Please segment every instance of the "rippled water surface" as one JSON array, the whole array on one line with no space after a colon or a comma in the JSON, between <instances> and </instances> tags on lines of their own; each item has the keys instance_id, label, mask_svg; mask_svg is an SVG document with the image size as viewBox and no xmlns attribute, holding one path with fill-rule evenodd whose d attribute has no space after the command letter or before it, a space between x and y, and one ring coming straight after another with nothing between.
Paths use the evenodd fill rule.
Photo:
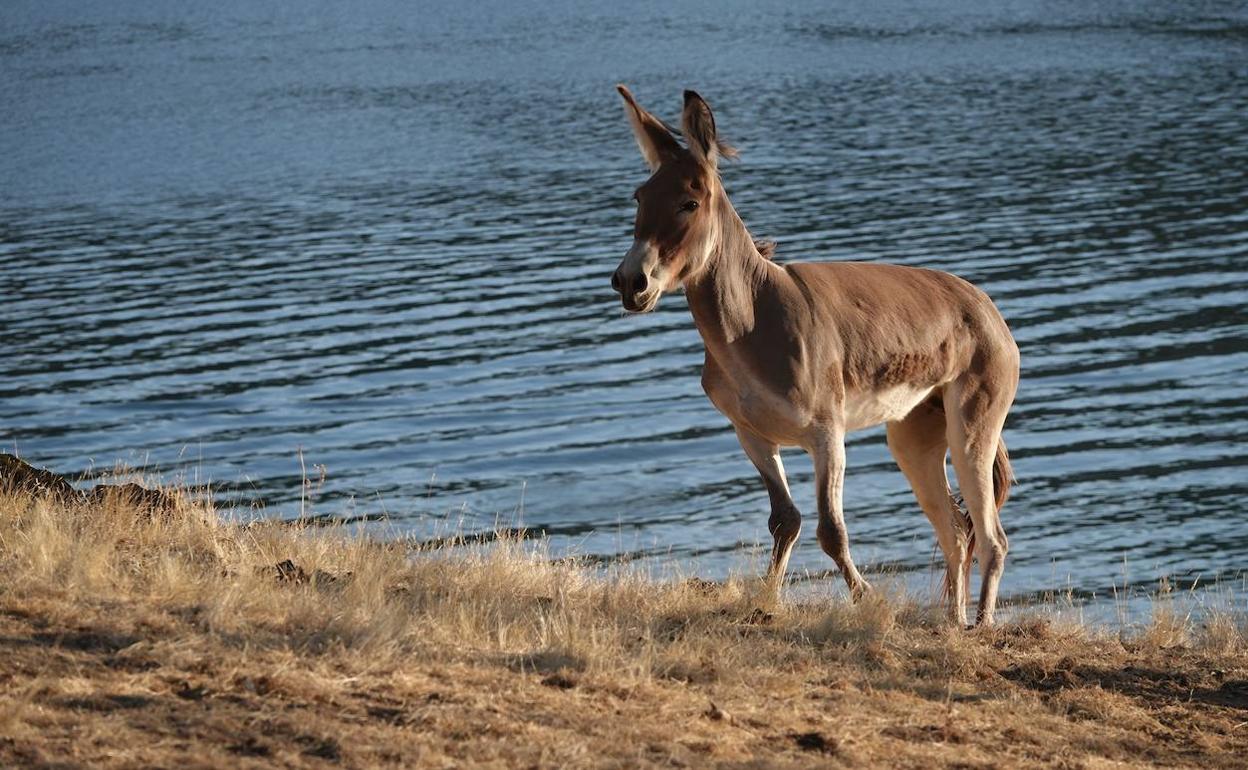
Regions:
<instances>
[{"instance_id":1,"label":"rippled water surface","mask_svg":"<svg viewBox=\"0 0 1248 770\"><path fill-rule=\"evenodd\" d=\"M229 0L211 4L6 2L0 22L0 443L37 463L75 472L125 462L224 486L223 497L264 503L264 515L297 516L304 475L312 479L319 513L369 517L383 513L403 532L522 523L583 554L671 557L707 575L749 566L740 549L766 540L766 495L728 426L699 390L702 349L682 296L668 296L651 317L623 317L607 280L630 240L632 190L645 176L612 85L625 80L650 109L674 120L684 86L700 89L744 159L723 169L726 186L753 233L780 241L779 260L880 260L952 270L987 289L1011 324L1023 352L1023 382L1006 433L1020 482L1003 516L1012 547L1003 590L1015 596L1067 587L1103 595L1115 583L1233 575L1248 566L1248 318L1248 11L1238 2L784 4L779 11L733 2L676 10L668 3L574 5L331 3L295 10ZM930 580L934 539L876 429L851 436L845 508L857 561ZM817 574L831 566L814 542L811 464L786 455L797 501L809 518L793 565Z\"/></svg>"}]
</instances>

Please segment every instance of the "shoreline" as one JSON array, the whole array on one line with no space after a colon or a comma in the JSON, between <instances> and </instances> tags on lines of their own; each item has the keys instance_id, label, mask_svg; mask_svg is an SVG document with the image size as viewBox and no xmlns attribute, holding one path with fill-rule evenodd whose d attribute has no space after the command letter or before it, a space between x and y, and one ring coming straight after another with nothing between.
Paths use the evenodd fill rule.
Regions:
<instances>
[{"instance_id":1,"label":"shoreline","mask_svg":"<svg viewBox=\"0 0 1248 770\"><path fill-rule=\"evenodd\" d=\"M1248 569L1212 575L1158 573L1146 579L1124 580L1093 588L1054 584L1011 591L1003 584L997 610L1008 617L1040 611L1082 624L1112 629L1146 624L1153 605L1160 598L1193 612L1231 611L1248 596ZM161 491L175 488L183 498L221 502L212 483L164 485L159 472L131 470L119 464L109 471L73 475L30 465L15 455L0 452L0 490L6 485L36 493L51 493L68 502L99 502L103 496L122 495L128 503L159 508L168 504ZM764 572L771 545L760 541L739 547L732 565L701 570L694 559L666 555L655 549L619 553L550 549L553 561L570 561L608 570L623 566L644 568L659 581L692 577L717 581L748 579ZM420 550L486 545L501 539L523 541L547 547L548 534L542 529L506 524L496 515L493 527L466 531L449 529L439 520L421 536L397 527L388 537L371 530L362 532L367 537ZM386 512L318 512L313 496L301 505L302 514L256 515L258 501L232 497L224 507L231 512L250 511L246 516L232 516L231 520L269 526L338 529L390 526L391 518ZM916 601L939 602L942 570L934 543L931 563L924 567L887 563L862 565L863 574ZM843 582L834 565L820 568L790 570L785 581L785 595L800 600L843 600ZM973 578L968 601L977 597L977 581Z\"/></svg>"}]
</instances>

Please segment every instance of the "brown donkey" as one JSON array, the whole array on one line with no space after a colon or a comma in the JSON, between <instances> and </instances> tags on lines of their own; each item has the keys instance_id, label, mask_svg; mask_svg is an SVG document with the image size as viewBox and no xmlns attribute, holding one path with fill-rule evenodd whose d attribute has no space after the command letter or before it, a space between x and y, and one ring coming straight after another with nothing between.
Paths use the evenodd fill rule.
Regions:
<instances>
[{"instance_id":1,"label":"brown donkey","mask_svg":"<svg viewBox=\"0 0 1248 770\"><path fill-rule=\"evenodd\" d=\"M778 447L801 446L815 460L819 544L836 562L855 598L870 588L851 560L842 509L846 432L887 422L888 445L933 526L946 561L946 585L952 620L966 624L965 599L972 555L978 555L983 580L976 622L991 624L1008 545L998 516L1013 477L1001 432L1019 380L1019 352L1007 325L987 294L963 280L945 272L883 264L853 263L774 264L758 248L725 193L717 169L718 158L736 153L718 137L711 109L697 93L685 91L681 130L688 148L676 141L676 131L638 105L626 87L618 86L629 122L652 176L636 190L637 209L633 243L611 279L626 311L652 311L662 294L682 285L706 350L702 386L714 405L729 418L745 451L761 475L770 497L773 550L768 575L778 589L802 521L790 495ZM950 454L968 514L950 493L945 461Z\"/></svg>"}]
</instances>

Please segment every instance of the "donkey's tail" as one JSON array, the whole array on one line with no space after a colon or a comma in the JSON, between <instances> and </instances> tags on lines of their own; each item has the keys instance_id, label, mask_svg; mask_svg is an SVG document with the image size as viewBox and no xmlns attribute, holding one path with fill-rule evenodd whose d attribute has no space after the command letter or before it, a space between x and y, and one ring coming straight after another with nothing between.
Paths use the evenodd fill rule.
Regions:
<instances>
[{"instance_id":1,"label":"donkey's tail","mask_svg":"<svg viewBox=\"0 0 1248 770\"><path fill-rule=\"evenodd\" d=\"M1007 542L1006 535L1000 521L999 512L1009 498L1010 488L1015 479L1003 436L999 441L993 465L993 491L997 515L994 519L998 537L1003 544ZM969 589L969 584L976 541L974 526L969 511L960 497L955 497L952 501L963 531L967 534L964 563L964 580ZM942 594L947 600L951 592L947 572L942 581Z\"/></svg>"},{"instance_id":2,"label":"donkey's tail","mask_svg":"<svg viewBox=\"0 0 1248 770\"><path fill-rule=\"evenodd\" d=\"M1007 501L1010 493L1010 488L1015 479L1004 439L1000 436L993 466L993 484L995 503L998 513ZM998 533L1003 536L1003 531Z\"/></svg>"}]
</instances>

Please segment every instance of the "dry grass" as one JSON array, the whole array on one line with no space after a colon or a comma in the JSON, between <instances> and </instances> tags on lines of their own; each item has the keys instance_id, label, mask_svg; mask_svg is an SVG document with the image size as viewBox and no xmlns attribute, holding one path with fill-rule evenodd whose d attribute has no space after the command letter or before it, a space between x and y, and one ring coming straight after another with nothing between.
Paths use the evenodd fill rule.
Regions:
<instances>
[{"instance_id":1,"label":"dry grass","mask_svg":"<svg viewBox=\"0 0 1248 770\"><path fill-rule=\"evenodd\" d=\"M903 597L875 595L856 605L826 600L768 606L749 582L658 581L638 572L551 561L538 545L513 541L423 550L351 536L339 529L230 524L208 506L182 501L171 515L147 516L121 501L71 506L9 493L0 505L0 766L51 767L693 766L1092 767L1127 765L1242 767L1248 752L1248 654L1243 617L1229 611L1192 616L1160 601L1152 623L1131 635L1058 623L1041 610L991 631L948 630L934 611Z\"/></svg>"}]
</instances>

